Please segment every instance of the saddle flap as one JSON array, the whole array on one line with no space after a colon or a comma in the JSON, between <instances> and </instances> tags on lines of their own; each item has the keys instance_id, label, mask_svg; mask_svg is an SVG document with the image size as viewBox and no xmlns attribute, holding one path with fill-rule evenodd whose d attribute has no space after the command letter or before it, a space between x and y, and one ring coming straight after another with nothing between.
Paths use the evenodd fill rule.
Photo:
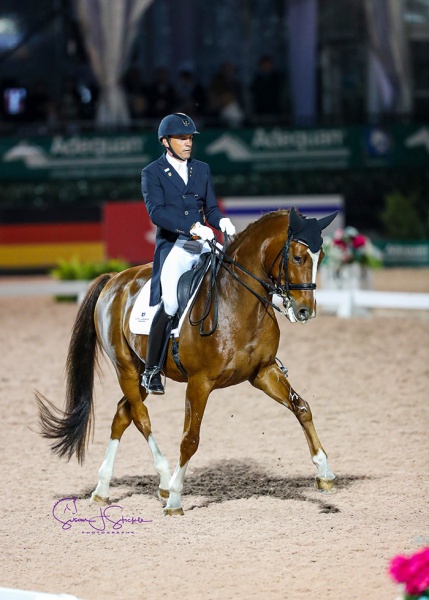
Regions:
<instances>
[{"instance_id":1,"label":"saddle flap","mask_svg":"<svg viewBox=\"0 0 429 600\"><path fill-rule=\"evenodd\" d=\"M211 253L207 252L201 255L197 264L190 270L186 272L180 277L178 285L177 294L179 308L177 314L178 318L180 319L186 309L190 299L201 283L207 270L209 262L211 258Z\"/></svg>"}]
</instances>

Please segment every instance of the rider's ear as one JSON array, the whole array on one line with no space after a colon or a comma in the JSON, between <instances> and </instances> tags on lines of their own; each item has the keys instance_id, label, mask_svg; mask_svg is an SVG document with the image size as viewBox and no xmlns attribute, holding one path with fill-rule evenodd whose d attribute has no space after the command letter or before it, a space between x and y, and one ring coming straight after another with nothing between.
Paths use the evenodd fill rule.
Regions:
<instances>
[{"instance_id":1,"label":"rider's ear","mask_svg":"<svg viewBox=\"0 0 429 600\"><path fill-rule=\"evenodd\" d=\"M336 211L330 215L323 217L322 218L318 220L318 224L321 231L327 227L334 219L337 215L339 211Z\"/></svg>"}]
</instances>

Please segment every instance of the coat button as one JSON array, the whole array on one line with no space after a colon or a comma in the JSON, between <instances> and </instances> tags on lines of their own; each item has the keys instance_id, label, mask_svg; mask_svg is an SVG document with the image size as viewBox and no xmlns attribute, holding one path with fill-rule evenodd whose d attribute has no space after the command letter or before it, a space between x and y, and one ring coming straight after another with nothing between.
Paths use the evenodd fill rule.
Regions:
<instances>
[{"instance_id":1,"label":"coat button","mask_svg":"<svg viewBox=\"0 0 429 600\"><path fill-rule=\"evenodd\" d=\"M185 199L186 197L185 193L184 195L183 193L182 198Z\"/></svg>"},{"instance_id":2,"label":"coat button","mask_svg":"<svg viewBox=\"0 0 429 600\"><path fill-rule=\"evenodd\" d=\"M187 212L186 210L184 214L187 216L189 214L188 210Z\"/></svg>"}]
</instances>

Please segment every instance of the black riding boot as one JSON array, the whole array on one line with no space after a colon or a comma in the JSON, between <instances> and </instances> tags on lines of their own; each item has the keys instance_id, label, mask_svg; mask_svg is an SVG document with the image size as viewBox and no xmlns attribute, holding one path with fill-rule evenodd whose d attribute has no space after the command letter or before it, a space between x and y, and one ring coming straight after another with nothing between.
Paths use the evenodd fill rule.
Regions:
<instances>
[{"instance_id":1,"label":"black riding boot","mask_svg":"<svg viewBox=\"0 0 429 600\"><path fill-rule=\"evenodd\" d=\"M142 377L142 385L148 393L157 394L164 394L164 387L161 380L161 371L165 359L165 355L174 318L165 312L163 303L161 304L154 316L150 329L147 349L145 370Z\"/></svg>"}]
</instances>

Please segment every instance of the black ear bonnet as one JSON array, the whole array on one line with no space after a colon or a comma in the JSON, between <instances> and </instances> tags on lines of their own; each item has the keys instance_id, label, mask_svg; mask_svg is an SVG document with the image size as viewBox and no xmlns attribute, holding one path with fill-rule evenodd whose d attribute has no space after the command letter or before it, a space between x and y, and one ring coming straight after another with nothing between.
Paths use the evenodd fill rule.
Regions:
<instances>
[{"instance_id":1,"label":"black ear bonnet","mask_svg":"<svg viewBox=\"0 0 429 600\"><path fill-rule=\"evenodd\" d=\"M326 228L334 219L337 215L339 211L336 211L330 215L320 218L322 219L300 217L293 206L290 212L290 221L289 226L291 239L297 241L302 242L308 246L311 252L315 253L319 251L322 246L323 242L321 234L322 230Z\"/></svg>"}]
</instances>

